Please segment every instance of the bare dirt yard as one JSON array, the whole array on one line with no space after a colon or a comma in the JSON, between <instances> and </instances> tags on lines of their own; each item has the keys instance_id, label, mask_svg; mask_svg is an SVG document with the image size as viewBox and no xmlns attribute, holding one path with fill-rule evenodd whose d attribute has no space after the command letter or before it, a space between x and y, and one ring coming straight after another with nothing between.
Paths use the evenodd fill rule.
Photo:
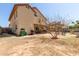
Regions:
<instances>
[{"instance_id":1,"label":"bare dirt yard","mask_svg":"<svg viewBox=\"0 0 79 59\"><path fill-rule=\"evenodd\" d=\"M66 55L71 56L75 56L79 55L79 38L76 38L76 36L68 33L64 36L60 35L58 37L60 38L55 40L56 39L50 39L51 35L49 34L40 34L27 36L21 37L17 37L13 36L9 37L0 37L0 55L3 56L68 56Z\"/></svg>"}]
</instances>

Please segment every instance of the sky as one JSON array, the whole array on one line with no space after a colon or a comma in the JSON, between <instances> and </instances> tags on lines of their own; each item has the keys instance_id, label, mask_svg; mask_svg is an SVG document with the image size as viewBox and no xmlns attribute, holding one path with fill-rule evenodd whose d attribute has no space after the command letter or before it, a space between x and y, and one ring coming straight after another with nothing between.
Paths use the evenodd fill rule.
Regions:
<instances>
[{"instance_id":1,"label":"sky","mask_svg":"<svg viewBox=\"0 0 79 59\"><path fill-rule=\"evenodd\" d=\"M41 14L45 14L43 15L48 19L50 19L50 21L55 20L56 20L56 19L58 16L63 18L64 20L65 18L65 22L71 23L71 21L74 21L79 20L79 4L75 3L76 4L71 3L67 4L69 3L34 3L30 5L34 6L32 7L36 7L43 13ZM4 27L8 27L8 22L9 24L8 20L11 12L13 8L14 4L9 4L11 3L3 4L4 3L0 4L0 26Z\"/></svg>"},{"instance_id":2,"label":"sky","mask_svg":"<svg viewBox=\"0 0 79 59\"><path fill-rule=\"evenodd\" d=\"M4 27L8 27L8 25L9 21L8 23L9 16L11 12L14 5L15 4L0 4L0 26Z\"/></svg>"}]
</instances>

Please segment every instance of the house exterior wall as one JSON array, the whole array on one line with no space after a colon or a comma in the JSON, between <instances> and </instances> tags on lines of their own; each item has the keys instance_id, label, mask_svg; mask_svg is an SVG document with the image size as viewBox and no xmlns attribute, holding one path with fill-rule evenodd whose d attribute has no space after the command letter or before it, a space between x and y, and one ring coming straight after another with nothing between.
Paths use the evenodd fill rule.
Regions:
<instances>
[{"instance_id":1,"label":"house exterior wall","mask_svg":"<svg viewBox=\"0 0 79 59\"><path fill-rule=\"evenodd\" d=\"M38 12L37 11L37 16L34 15L34 13L30 7L22 6L18 6L18 7L15 13L13 15L10 21L10 28L12 28L12 31L18 35L19 35L21 28L24 28L27 33L29 34L30 32L30 30L34 30L34 24L40 24L39 21L40 20L44 20L45 20L43 16L42 18L42 15ZM41 23L41 25L45 25L45 22L43 21ZM16 13L17 11L17 16L16 18ZM16 29L16 27L17 27L17 28Z\"/></svg>"},{"instance_id":2,"label":"house exterior wall","mask_svg":"<svg viewBox=\"0 0 79 59\"><path fill-rule=\"evenodd\" d=\"M9 26L12 30L12 32L16 33L16 26L18 23L18 22L14 17L15 14L14 14L10 21L10 25Z\"/></svg>"},{"instance_id":3,"label":"house exterior wall","mask_svg":"<svg viewBox=\"0 0 79 59\"><path fill-rule=\"evenodd\" d=\"M24 28L27 33L29 34L31 29L34 30L33 25L35 18L34 20L34 16L32 10L29 8L27 8L24 6L20 7L18 9L18 17L17 21L18 19L18 24L17 24L19 28L18 29L17 33L19 34L21 28Z\"/></svg>"},{"instance_id":4,"label":"house exterior wall","mask_svg":"<svg viewBox=\"0 0 79 59\"><path fill-rule=\"evenodd\" d=\"M46 25L46 19L40 11L36 8L35 9L36 13L37 11L38 22L37 23L42 25Z\"/></svg>"}]
</instances>

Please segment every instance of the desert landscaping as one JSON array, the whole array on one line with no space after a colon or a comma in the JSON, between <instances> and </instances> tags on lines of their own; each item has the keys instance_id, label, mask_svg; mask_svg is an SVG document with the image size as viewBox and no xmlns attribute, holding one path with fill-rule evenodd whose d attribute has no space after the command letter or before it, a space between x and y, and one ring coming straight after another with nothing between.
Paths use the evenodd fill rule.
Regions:
<instances>
[{"instance_id":1,"label":"desert landscaping","mask_svg":"<svg viewBox=\"0 0 79 59\"><path fill-rule=\"evenodd\" d=\"M60 7L59 10L62 10L60 14L55 15L53 10L55 5L51 4L44 4L46 5L44 6L43 5L39 4L40 7L42 7L43 6L43 8L39 8L37 7L39 6L34 6L33 4L23 4L17 3L19 4L13 4L9 6L13 6L9 12L9 15L6 16L5 14L7 14L5 11L4 15L8 18L2 17L6 19L1 19L4 20L3 23L1 24L0 22L0 56L79 56L79 16L77 19L78 14L75 19L74 17L75 17L74 13L73 14L74 16L72 17L73 16L66 17L66 15L62 16L62 13L66 12L67 14L67 10L64 11L63 12L64 7L63 5L57 4L56 6L57 9L59 5L60 5L61 9ZM72 16L71 8L69 9L68 7L68 14L70 11ZM44 14L45 12L48 12L48 13L46 13L47 15L46 17ZM52 5L53 7L52 9L49 8ZM75 8L75 6L72 10L73 10L73 13ZM6 22L4 22L5 20L9 20ZM44 8L44 13L43 10L40 10ZM50 13L47 11L49 11L51 10L51 12ZM7 6L9 8L8 11L11 8ZM57 10L56 8L56 13L58 10L58 8ZM76 8L75 12L77 10ZM0 11L3 12L3 11L4 10ZM8 24L6 25L5 23L6 23ZM63 6L63 8L61 7L62 6ZM7 9L6 6L5 8ZM79 12L77 12L78 13L79 15ZM49 5L49 7L47 7L48 6ZM46 7L47 8L48 8L47 10ZM2 14L1 16L3 16ZM52 15L51 13L52 12Z\"/></svg>"},{"instance_id":2,"label":"desert landscaping","mask_svg":"<svg viewBox=\"0 0 79 59\"><path fill-rule=\"evenodd\" d=\"M9 37L1 37L0 40L0 55L4 56L2 55L11 56L75 56L79 55L79 38L76 38L76 35L75 35L68 33L64 36L60 35L58 35L58 38L60 39L51 39L51 35L48 33L46 34L41 34L31 35L27 36L29 35L20 37L13 36Z\"/></svg>"}]
</instances>

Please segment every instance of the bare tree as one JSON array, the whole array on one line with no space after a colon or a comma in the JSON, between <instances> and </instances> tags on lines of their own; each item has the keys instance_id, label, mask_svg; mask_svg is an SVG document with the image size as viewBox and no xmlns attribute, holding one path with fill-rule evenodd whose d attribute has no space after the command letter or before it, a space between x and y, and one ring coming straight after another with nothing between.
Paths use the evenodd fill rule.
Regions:
<instances>
[{"instance_id":1,"label":"bare tree","mask_svg":"<svg viewBox=\"0 0 79 59\"><path fill-rule=\"evenodd\" d=\"M64 25L64 24L59 17L60 20L59 21L55 20L52 19L50 20L50 19L47 20L48 24L47 25L47 32L48 32L52 35L52 39L57 39L58 38L58 34L63 31L62 30L62 29ZM53 20L52 22L51 20L52 20Z\"/></svg>"},{"instance_id":2,"label":"bare tree","mask_svg":"<svg viewBox=\"0 0 79 59\"><path fill-rule=\"evenodd\" d=\"M58 15L55 19L55 17L50 19L51 18L46 19L46 27L45 25L46 30L50 35L51 33L52 39L57 39L60 32L64 32L62 31L65 25L64 26L65 22L65 19L59 16Z\"/></svg>"}]
</instances>

